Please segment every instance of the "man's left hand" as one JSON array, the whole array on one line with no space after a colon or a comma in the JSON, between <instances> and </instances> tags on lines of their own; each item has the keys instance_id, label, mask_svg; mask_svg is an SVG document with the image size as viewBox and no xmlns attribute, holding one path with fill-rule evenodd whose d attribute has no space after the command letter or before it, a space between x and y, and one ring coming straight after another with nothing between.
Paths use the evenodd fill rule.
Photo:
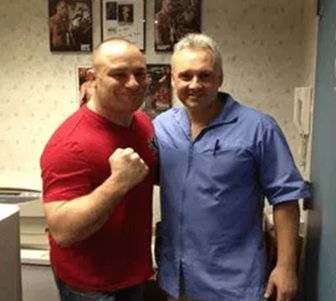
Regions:
<instances>
[{"instance_id":1,"label":"man's left hand","mask_svg":"<svg viewBox=\"0 0 336 301\"><path fill-rule=\"evenodd\" d=\"M263 298L269 298L276 294L276 301L290 301L296 296L298 288L298 282L297 275L295 270L282 267L276 267L271 273L268 282L266 290Z\"/></svg>"}]
</instances>

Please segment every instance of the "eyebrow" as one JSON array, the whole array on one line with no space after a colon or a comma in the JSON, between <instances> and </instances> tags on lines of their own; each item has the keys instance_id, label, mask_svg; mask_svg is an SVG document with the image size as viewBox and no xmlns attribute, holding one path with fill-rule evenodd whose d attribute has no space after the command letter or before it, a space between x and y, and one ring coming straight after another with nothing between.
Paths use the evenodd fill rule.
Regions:
<instances>
[{"instance_id":1,"label":"eyebrow","mask_svg":"<svg viewBox=\"0 0 336 301\"><path fill-rule=\"evenodd\" d=\"M200 70L196 70L188 69L189 70L184 70L177 73L180 74L195 74L199 75L204 74L211 74L216 72L213 70L204 69Z\"/></svg>"},{"instance_id":2,"label":"eyebrow","mask_svg":"<svg viewBox=\"0 0 336 301\"><path fill-rule=\"evenodd\" d=\"M137 71L136 72L142 71L145 72L148 70L144 67L140 67L130 68L132 69L125 67L117 67L115 68L111 68L109 69L108 74L114 73L117 72L126 72L128 73L131 69L131 72Z\"/></svg>"}]
</instances>

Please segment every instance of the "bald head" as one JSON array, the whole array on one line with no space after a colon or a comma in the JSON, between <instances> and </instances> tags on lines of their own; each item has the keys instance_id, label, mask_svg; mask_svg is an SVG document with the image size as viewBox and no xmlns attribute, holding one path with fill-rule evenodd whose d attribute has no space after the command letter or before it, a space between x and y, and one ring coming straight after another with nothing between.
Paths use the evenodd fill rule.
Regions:
<instances>
[{"instance_id":1,"label":"bald head","mask_svg":"<svg viewBox=\"0 0 336 301\"><path fill-rule=\"evenodd\" d=\"M95 93L92 101L88 104L90 108L109 119L120 124L128 123L132 118L134 112L139 109L143 101L146 92L147 84L147 74L146 59L136 45L127 40L118 38L105 41L96 47L93 56L93 60L95 88Z\"/></svg>"},{"instance_id":2,"label":"bald head","mask_svg":"<svg viewBox=\"0 0 336 301\"><path fill-rule=\"evenodd\" d=\"M98 72L111 61L114 57L118 57L123 55L126 51L130 51L135 52L142 56L144 55L140 51L136 45L125 39L115 38L116 39L111 39L103 42L97 46L94 52L93 57L93 66L95 71Z\"/></svg>"}]
</instances>

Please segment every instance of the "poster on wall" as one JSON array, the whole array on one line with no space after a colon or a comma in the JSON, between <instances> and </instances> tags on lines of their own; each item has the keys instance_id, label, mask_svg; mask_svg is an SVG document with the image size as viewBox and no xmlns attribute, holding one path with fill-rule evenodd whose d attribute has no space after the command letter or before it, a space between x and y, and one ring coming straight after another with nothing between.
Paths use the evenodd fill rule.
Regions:
<instances>
[{"instance_id":1,"label":"poster on wall","mask_svg":"<svg viewBox=\"0 0 336 301\"><path fill-rule=\"evenodd\" d=\"M199 33L201 30L201 0L155 0L154 36L154 45L156 51L172 51L175 43L188 33Z\"/></svg>"},{"instance_id":2,"label":"poster on wall","mask_svg":"<svg viewBox=\"0 0 336 301\"><path fill-rule=\"evenodd\" d=\"M77 82L77 91L79 107L85 104L89 101L93 94L95 89L94 75L92 66L78 66L77 68L76 66Z\"/></svg>"},{"instance_id":3,"label":"poster on wall","mask_svg":"<svg viewBox=\"0 0 336 301\"><path fill-rule=\"evenodd\" d=\"M91 0L48 0L49 8L49 25L50 47L50 51L73 51L88 52L92 51L92 4Z\"/></svg>"},{"instance_id":4,"label":"poster on wall","mask_svg":"<svg viewBox=\"0 0 336 301\"><path fill-rule=\"evenodd\" d=\"M104 40L115 37L125 38L136 44L140 50L145 51L145 0L121 0L117 1L105 0L101 0L101 27L102 40Z\"/></svg>"},{"instance_id":5,"label":"poster on wall","mask_svg":"<svg viewBox=\"0 0 336 301\"><path fill-rule=\"evenodd\" d=\"M147 64L149 82L150 82L144 102L142 106L142 110L152 119L161 113L172 107L172 99L171 76L171 68L169 64Z\"/></svg>"}]
</instances>

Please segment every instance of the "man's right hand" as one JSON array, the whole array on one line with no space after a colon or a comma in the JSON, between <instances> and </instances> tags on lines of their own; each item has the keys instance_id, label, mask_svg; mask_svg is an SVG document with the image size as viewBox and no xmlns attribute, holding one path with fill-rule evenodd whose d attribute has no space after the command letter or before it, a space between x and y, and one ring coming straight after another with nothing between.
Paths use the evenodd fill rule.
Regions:
<instances>
[{"instance_id":1,"label":"man's right hand","mask_svg":"<svg viewBox=\"0 0 336 301\"><path fill-rule=\"evenodd\" d=\"M122 149L118 147L109 159L111 170L111 179L112 179L127 191L131 189L143 180L147 175L149 171L148 167L141 157L131 148Z\"/></svg>"}]
</instances>

